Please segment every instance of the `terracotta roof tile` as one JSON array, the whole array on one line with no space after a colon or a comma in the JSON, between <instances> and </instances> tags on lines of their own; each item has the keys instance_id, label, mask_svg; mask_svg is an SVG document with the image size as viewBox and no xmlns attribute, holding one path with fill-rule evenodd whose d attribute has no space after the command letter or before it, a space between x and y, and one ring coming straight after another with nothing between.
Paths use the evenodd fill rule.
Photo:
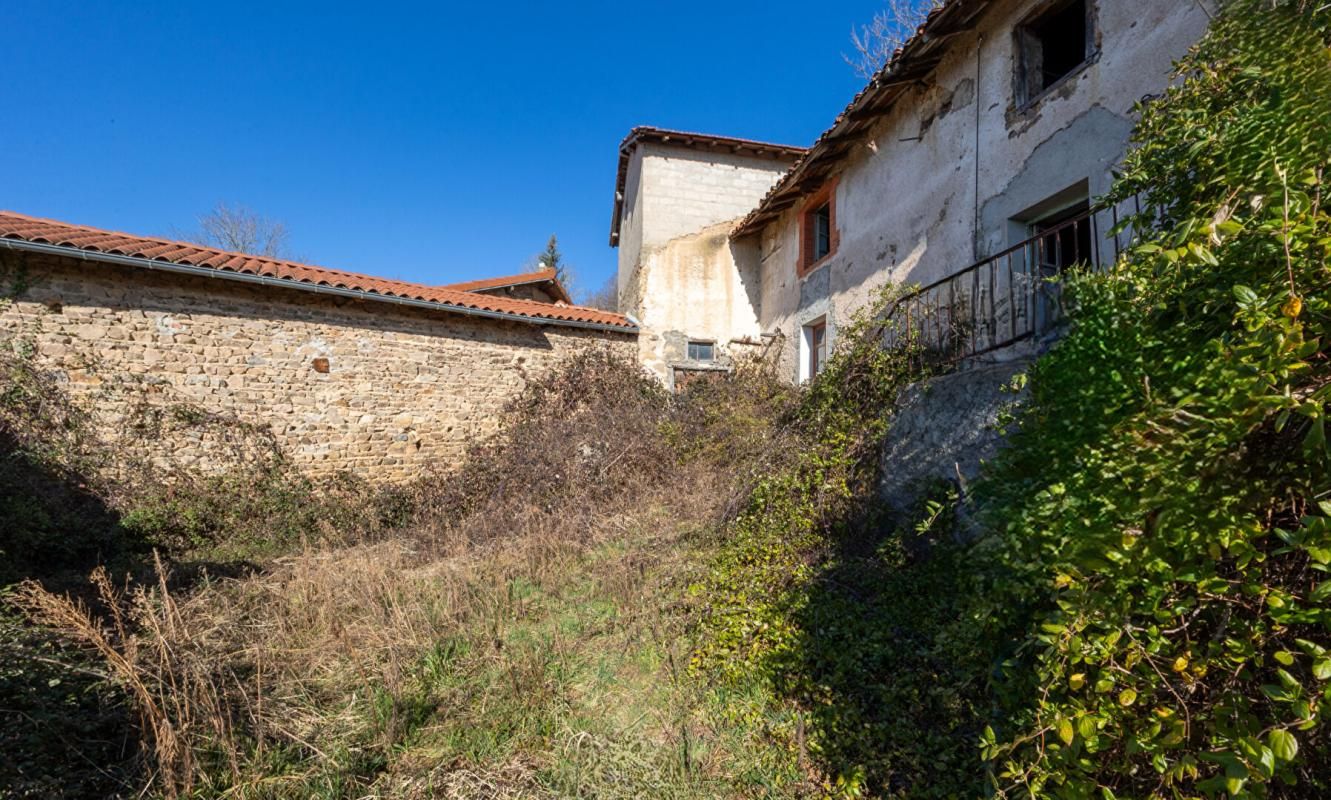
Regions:
<instances>
[{"instance_id":1,"label":"terracotta roof tile","mask_svg":"<svg viewBox=\"0 0 1331 800\"><path fill-rule=\"evenodd\" d=\"M835 119L831 125L769 191L757 207L735 226L732 235L754 234L764 225L824 182L850 149L851 143L866 135L878 118L889 110L906 90L924 77L937 66L955 36L970 29L992 4L992 0L941 0L930 11L911 37L892 55L878 72Z\"/></svg>"},{"instance_id":2,"label":"terracotta roof tile","mask_svg":"<svg viewBox=\"0 0 1331 800\"><path fill-rule=\"evenodd\" d=\"M230 252L195 244L109 231L0 210L0 247L7 240L52 245L85 256L90 253L111 254L158 262L256 275L288 282L298 289L305 285L329 286L380 297L399 298L435 304L444 309L467 309L529 319L539 324L583 324L635 332L636 324L620 314L595 309L502 297L460 290L455 287L435 287L324 268L290 261Z\"/></svg>"},{"instance_id":3,"label":"terracotta roof tile","mask_svg":"<svg viewBox=\"0 0 1331 800\"><path fill-rule=\"evenodd\" d=\"M550 284L554 294L566 303L571 302L571 298L561 283L558 279L556 270L552 268L547 268L519 274L448 284L440 288L472 292L538 283Z\"/></svg>"}]
</instances>

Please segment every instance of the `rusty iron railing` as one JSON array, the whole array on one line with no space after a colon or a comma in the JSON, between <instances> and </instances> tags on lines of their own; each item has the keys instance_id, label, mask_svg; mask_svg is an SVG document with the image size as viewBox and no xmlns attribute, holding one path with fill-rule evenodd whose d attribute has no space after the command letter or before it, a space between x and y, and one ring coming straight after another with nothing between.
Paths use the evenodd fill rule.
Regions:
<instances>
[{"instance_id":1,"label":"rusty iron railing","mask_svg":"<svg viewBox=\"0 0 1331 800\"><path fill-rule=\"evenodd\" d=\"M1139 200L1134 198L1121 203L1101 205L1038 231L1034 236L933 283L906 293L889 308L883 323L889 341L910 336L932 362L949 363L994 351L1045 334L1054 328L1064 316L1059 277L1070 268L1105 269L1113 265L1137 235L1128 221L1142 218Z\"/></svg>"}]
</instances>

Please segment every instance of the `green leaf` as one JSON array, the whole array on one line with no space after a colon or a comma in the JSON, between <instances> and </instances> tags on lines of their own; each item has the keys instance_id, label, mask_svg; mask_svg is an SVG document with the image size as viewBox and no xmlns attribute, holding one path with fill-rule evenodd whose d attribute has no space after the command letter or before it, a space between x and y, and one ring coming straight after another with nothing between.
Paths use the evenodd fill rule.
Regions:
<instances>
[{"instance_id":1,"label":"green leaf","mask_svg":"<svg viewBox=\"0 0 1331 800\"><path fill-rule=\"evenodd\" d=\"M1064 718L1059 721L1057 728L1057 732L1060 739L1066 744L1071 745L1074 739L1075 734L1072 722L1068 718Z\"/></svg>"},{"instance_id":2,"label":"green leaf","mask_svg":"<svg viewBox=\"0 0 1331 800\"><path fill-rule=\"evenodd\" d=\"M1081 735L1083 739L1092 739L1096 734L1096 727L1095 718L1090 716L1083 716L1077 720L1077 732Z\"/></svg>"},{"instance_id":3,"label":"green leaf","mask_svg":"<svg viewBox=\"0 0 1331 800\"><path fill-rule=\"evenodd\" d=\"M1247 307L1257 304L1258 300L1258 296L1251 288L1241 285L1237 285L1232 288L1234 296L1241 306Z\"/></svg>"},{"instance_id":4,"label":"green leaf","mask_svg":"<svg viewBox=\"0 0 1331 800\"><path fill-rule=\"evenodd\" d=\"M1285 730L1275 729L1268 734L1267 742L1276 757L1286 762L1291 761L1295 758L1298 752L1298 743L1294 735Z\"/></svg>"}]
</instances>

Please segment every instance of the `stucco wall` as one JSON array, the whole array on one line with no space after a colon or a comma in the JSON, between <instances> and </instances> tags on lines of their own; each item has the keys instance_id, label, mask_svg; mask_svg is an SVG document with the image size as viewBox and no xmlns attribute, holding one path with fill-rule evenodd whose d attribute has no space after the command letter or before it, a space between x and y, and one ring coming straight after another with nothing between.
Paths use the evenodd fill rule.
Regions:
<instances>
[{"instance_id":1,"label":"stucco wall","mask_svg":"<svg viewBox=\"0 0 1331 800\"><path fill-rule=\"evenodd\" d=\"M759 343L757 259L751 255L737 258L736 252L755 245L729 242L728 234L735 221L752 209L791 163L785 160L707 152L646 143L636 149L629 167L620 248L620 308L638 319L643 329L640 345L642 363L669 382L672 365L683 362L688 339L715 341L719 363Z\"/></svg>"},{"instance_id":2,"label":"stucco wall","mask_svg":"<svg viewBox=\"0 0 1331 800\"><path fill-rule=\"evenodd\" d=\"M225 415L269 429L283 452L308 475L351 471L378 482L412 478L427 464L446 468L458 461L470 439L497 430L497 414L533 377L586 348L609 348L631 358L635 347L634 335L506 322L382 303L348 300L277 287L265 287L52 257L28 256L28 287L17 301L0 307L0 336L24 341L39 365L66 384L72 396L91 410L105 433L115 439L143 403L159 406L186 404L205 413ZM186 430L176 439L152 444L173 463L211 468L215 447Z\"/></svg>"},{"instance_id":3,"label":"stucco wall","mask_svg":"<svg viewBox=\"0 0 1331 800\"><path fill-rule=\"evenodd\" d=\"M1126 151L1136 101L1165 87L1171 65L1203 33L1207 18L1197 3L1148 0L1094 0L1098 51L1090 61L1025 109L1015 106L1016 25L1040 3L1035 0L1012 0L996 4L979 22L977 31L958 36L928 84L903 96L865 144L856 147L843 163L836 192L838 251L804 280L797 277L799 206L792 208L754 237L761 243L761 328L783 334L782 369L794 378L799 372L801 326L825 316L831 337L873 290L887 281L924 284L953 273L1025 237L1025 229L1012 221L1043 199L1084 182L1091 199L1108 189L1111 169Z\"/></svg>"},{"instance_id":4,"label":"stucco wall","mask_svg":"<svg viewBox=\"0 0 1331 800\"><path fill-rule=\"evenodd\" d=\"M618 308L631 310L634 306L627 300L637 296L637 274L638 259L643 245L643 212L642 173L643 147L634 149L628 168L619 231L617 284L618 294Z\"/></svg>"},{"instance_id":5,"label":"stucco wall","mask_svg":"<svg viewBox=\"0 0 1331 800\"><path fill-rule=\"evenodd\" d=\"M690 339L715 342L718 362L722 364L760 340L756 306L758 298L756 275L741 274L729 235L733 223L729 221L707 227L693 235L680 237L645 256L640 270L641 280L633 307L643 324L643 333L639 340L641 361L646 367L664 378L668 378L670 366L687 361L687 344Z\"/></svg>"}]
</instances>

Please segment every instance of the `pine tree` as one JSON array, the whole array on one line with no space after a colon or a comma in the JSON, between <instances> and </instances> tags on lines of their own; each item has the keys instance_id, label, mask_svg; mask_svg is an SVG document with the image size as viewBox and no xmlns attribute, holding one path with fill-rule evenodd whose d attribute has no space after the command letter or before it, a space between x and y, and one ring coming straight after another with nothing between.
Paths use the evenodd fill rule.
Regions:
<instances>
[{"instance_id":1,"label":"pine tree","mask_svg":"<svg viewBox=\"0 0 1331 800\"><path fill-rule=\"evenodd\" d=\"M552 234L547 244L546 249L536 257L535 269L553 269L557 280L561 283L568 292L572 293L574 289L575 278L571 267L567 264L558 248L556 236Z\"/></svg>"}]
</instances>

